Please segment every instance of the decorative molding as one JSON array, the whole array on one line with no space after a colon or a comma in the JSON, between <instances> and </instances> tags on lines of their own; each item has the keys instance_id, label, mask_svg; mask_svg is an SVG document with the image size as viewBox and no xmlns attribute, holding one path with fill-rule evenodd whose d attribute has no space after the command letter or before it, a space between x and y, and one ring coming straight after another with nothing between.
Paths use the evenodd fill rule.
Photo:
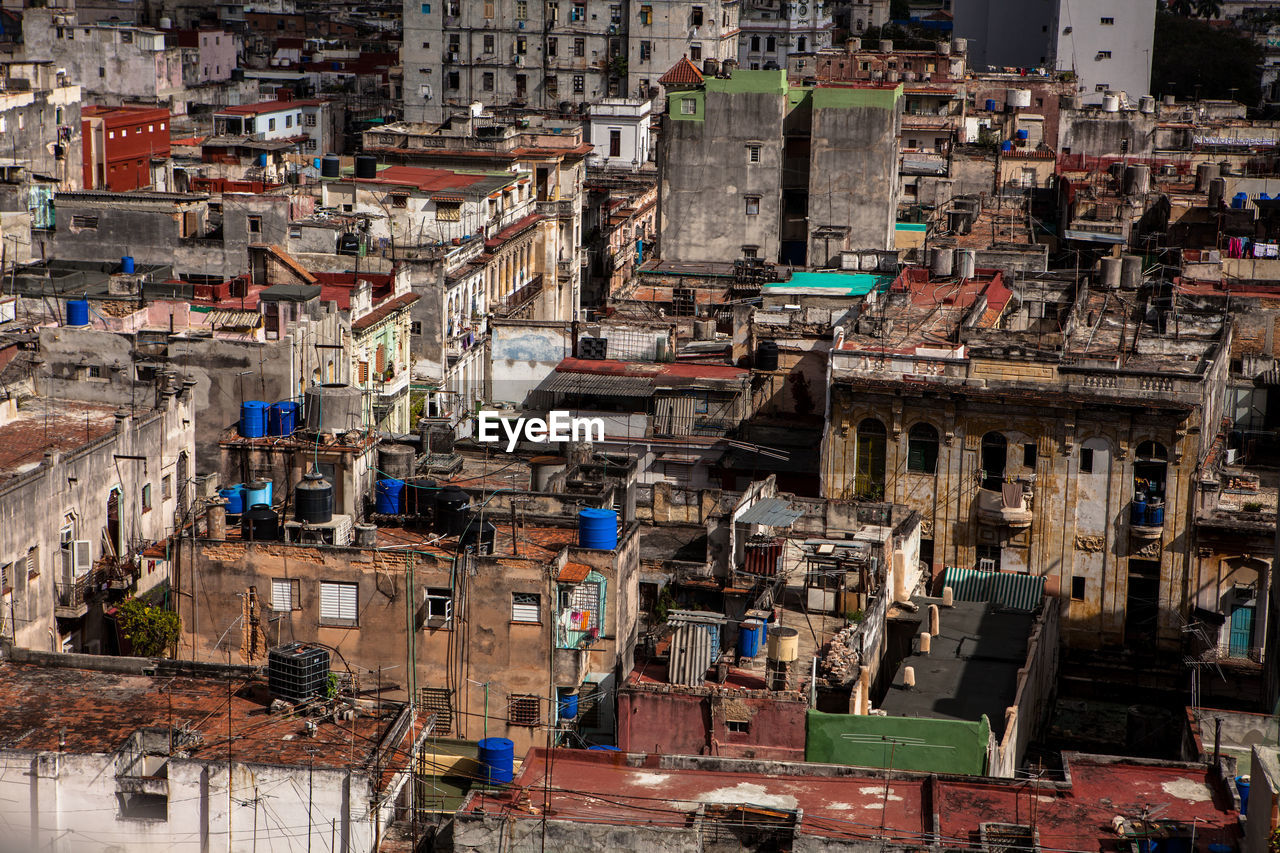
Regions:
<instances>
[{"instance_id":1,"label":"decorative molding","mask_svg":"<svg viewBox=\"0 0 1280 853\"><path fill-rule=\"evenodd\" d=\"M922 518L920 524L921 536L924 538L932 538L934 530L934 521L930 518Z\"/></svg>"},{"instance_id":2,"label":"decorative molding","mask_svg":"<svg viewBox=\"0 0 1280 853\"><path fill-rule=\"evenodd\" d=\"M1141 547L1131 551L1130 557L1159 559L1162 554L1162 543L1158 538L1147 543Z\"/></svg>"},{"instance_id":3,"label":"decorative molding","mask_svg":"<svg viewBox=\"0 0 1280 853\"><path fill-rule=\"evenodd\" d=\"M1101 536L1076 535L1074 543L1074 549L1091 553L1101 552L1105 549L1106 543L1105 537Z\"/></svg>"}]
</instances>

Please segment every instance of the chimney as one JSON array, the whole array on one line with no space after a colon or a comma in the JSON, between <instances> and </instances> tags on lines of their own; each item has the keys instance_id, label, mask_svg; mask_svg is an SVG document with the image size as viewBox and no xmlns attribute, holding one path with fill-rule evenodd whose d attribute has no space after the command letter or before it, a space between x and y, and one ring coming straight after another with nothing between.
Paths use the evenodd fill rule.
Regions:
<instances>
[{"instance_id":1,"label":"chimney","mask_svg":"<svg viewBox=\"0 0 1280 853\"><path fill-rule=\"evenodd\" d=\"M925 655L930 654L931 648L931 639L932 635L928 632L921 632L919 639L919 648L920 654Z\"/></svg>"},{"instance_id":2,"label":"chimney","mask_svg":"<svg viewBox=\"0 0 1280 853\"><path fill-rule=\"evenodd\" d=\"M905 587L905 559L902 551L895 551L892 560L893 584L894 598L895 602L904 602L908 600L908 596Z\"/></svg>"},{"instance_id":3,"label":"chimney","mask_svg":"<svg viewBox=\"0 0 1280 853\"><path fill-rule=\"evenodd\" d=\"M948 586L943 588L942 595L942 605L949 608L954 606L954 592L952 587Z\"/></svg>"},{"instance_id":4,"label":"chimney","mask_svg":"<svg viewBox=\"0 0 1280 853\"><path fill-rule=\"evenodd\" d=\"M226 541L226 505L221 502L214 502L209 505L206 518L207 530L207 539L214 541Z\"/></svg>"},{"instance_id":5,"label":"chimney","mask_svg":"<svg viewBox=\"0 0 1280 853\"><path fill-rule=\"evenodd\" d=\"M870 673L869 666L860 666L858 686L859 702L860 708L858 712L862 715L866 715L870 713L869 689L870 689Z\"/></svg>"},{"instance_id":6,"label":"chimney","mask_svg":"<svg viewBox=\"0 0 1280 853\"><path fill-rule=\"evenodd\" d=\"M914 667L908 666L904 668L903 675L903 684L904 688L909 690L914 688L916 685L915 672Z\"/></svg>"},{"instance_id":7,"label":"chimney","mask_svg":"<svg viewBox=\"0 0 1280 853\"><path fill-rule=\"evenodd\" d=\"M940 612L938 606L934 604L930 604L928 608L929 624L929 633L937 636L940 632Z\"/></svg>"}]
</instances>

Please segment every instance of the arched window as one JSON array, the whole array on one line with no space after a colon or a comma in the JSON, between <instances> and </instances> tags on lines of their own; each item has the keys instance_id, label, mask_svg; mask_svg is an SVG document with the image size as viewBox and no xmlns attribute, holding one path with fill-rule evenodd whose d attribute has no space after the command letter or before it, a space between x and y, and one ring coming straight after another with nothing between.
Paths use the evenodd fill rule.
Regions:
<instances>
[{"instance_id":1,"label":"arched window","mask_svg":"<svg viewBox=\"0 0 1280 853\"><path fill-rule=\"evenodd\" d=\"M1138 445L1134 465L1134 493L1141 492L1150 497L1164 498L1168 455L1164 446L1155 441L1143 441Z\"/></svg>"},{"instance_id":2,"label":"arched window","mask_svg":"<svg viewBox=\"0 0 1280 853\"><path fill-rule=\"evenodd\" d=\"M908 438L908 452L907 467L908 471L932 474L936 473L939 440L937 430L931 425L924 423L918 423L909 429Z\"/></svg>"},{"instance_id":3,"label":"arched window","mask_svg":"<svg viewBox=\"0 0 1280 853\"><path fill-rule=\"evenodd\" d=\"M1003 434L996 432L990 432L983 436L981 454L983 477L983 488L991 490L1000 490L1003 484L1008 452L1007 447L1007 440Z\"/></svg>"},{"instance_id":4,"label":"arched window","mask_svg":"<svg viewBox=\"0 0 1280 853\"><path fill-rule=\"evenodd\" d=\"M882 422L873 418L867 418L858 425L857 435L855 472L855 490L858 497L873 500L881 500L884 495L886 459L887 431Z\"/></svg>"}]
</instances>

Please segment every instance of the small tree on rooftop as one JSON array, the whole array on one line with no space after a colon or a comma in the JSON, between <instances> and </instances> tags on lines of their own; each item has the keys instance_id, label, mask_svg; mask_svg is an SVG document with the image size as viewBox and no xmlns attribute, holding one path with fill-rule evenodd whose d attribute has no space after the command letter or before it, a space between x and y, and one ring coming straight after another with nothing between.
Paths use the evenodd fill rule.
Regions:
<instances>
[{"instance_id":1,"label":"small tree on rooftop","mask_svg":"<svg viewBox=\"0 0 1280 853\"><path fill-rule=\"evenodd\" d=\"M130 642L134 656L157 657L164 656L177 641L180 633L180 618L177 613L147 604L136 598L130 598L121 603L118 608L117 617L122 635Z\"/></svg>"}]
</instances>

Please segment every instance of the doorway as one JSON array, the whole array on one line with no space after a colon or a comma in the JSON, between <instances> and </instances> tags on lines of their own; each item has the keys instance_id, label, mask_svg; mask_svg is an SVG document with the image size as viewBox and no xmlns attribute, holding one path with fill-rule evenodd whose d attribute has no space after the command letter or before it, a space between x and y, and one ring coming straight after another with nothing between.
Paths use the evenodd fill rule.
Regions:
<instances>
[{"instance_id":1,"label":"doorway","mask_svg":"<svg viewBox=\"0 0 1280 853\"><path fill-rule=\"evenodd\" d=\"M1130 559L1128 564L1129 568L1124 637L1125 643L1131 650L1153 650L1157 637L1159 606L1160 562L1155 561Z\"/></svg>"}]
</instances>

